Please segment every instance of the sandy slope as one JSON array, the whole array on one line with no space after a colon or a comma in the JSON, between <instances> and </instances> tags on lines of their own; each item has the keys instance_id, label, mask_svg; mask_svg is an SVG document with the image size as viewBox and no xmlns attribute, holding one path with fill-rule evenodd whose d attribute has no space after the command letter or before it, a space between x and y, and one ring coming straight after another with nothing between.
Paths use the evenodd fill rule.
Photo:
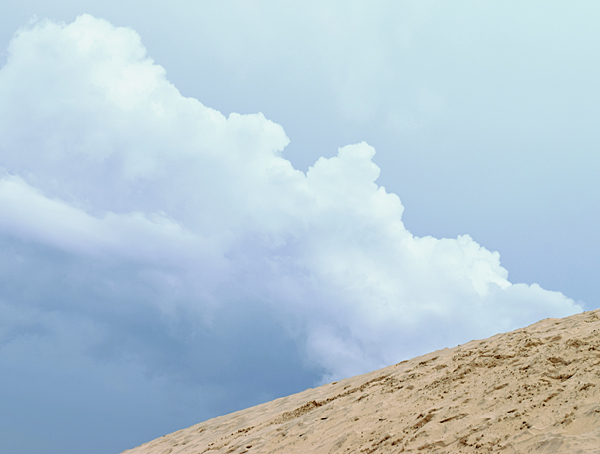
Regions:
<instances>
[{"instance_id":1,"label":"sandy slope","mask_svg":"<svg viewBox=\"0 0 600 454\"><path fill-rule=\"evenodd\" d=\"M491 452L516 453L600 453L600 309L562 319L547 319L523 329L439 351L363 375L326 385L205 422L160 438L125 452L129 454L206 453L328 453L360 452L479 453Z\"/></svg>"}]
</instances>

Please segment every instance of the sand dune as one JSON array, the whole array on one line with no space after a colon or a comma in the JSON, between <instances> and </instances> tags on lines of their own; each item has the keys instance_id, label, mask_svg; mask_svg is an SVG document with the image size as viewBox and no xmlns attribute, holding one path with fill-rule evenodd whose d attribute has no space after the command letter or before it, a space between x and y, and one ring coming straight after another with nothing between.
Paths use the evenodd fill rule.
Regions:
<instances>
[{"instance_id":1,"label":"sand dune","mask_svg":"<svg viewBox=\"0 0 600 454\"><path fill-rule=\"evenodd\" d=\"M124 452L128 454L225 453L379 453L411 452L426 453L600 453L600 309L562 319L547 319L526 328L438 351L370 373L326 385L208 421L168 435Z\"/></svg>"}]
</instances>

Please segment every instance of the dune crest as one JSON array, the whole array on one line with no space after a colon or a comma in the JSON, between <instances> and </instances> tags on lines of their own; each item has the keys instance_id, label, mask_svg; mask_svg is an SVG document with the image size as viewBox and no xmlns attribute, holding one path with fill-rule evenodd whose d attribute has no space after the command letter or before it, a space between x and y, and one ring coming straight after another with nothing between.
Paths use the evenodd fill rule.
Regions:
<instances>
[{"instance_id":1,"label":"dune crest","mask_svg":"<svg viewBox=\"0 0 600 454\"><path fill-rule=\"evenodd\" d=\"M214 419L162 437L123 453L130 454L270 453L372 453L376 452L463 453L499 452L508 453L599 453L600 447L600 309L561 319L547 319L525 328L441 350L366 374L339 381Z\"/></svg>"}]
</instances>

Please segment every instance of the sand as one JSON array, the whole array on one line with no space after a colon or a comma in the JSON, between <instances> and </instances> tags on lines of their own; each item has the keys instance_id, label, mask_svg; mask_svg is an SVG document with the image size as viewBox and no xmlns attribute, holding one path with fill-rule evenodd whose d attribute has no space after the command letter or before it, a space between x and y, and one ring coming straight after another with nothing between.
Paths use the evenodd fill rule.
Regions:
<instances>
[{"instance_id":1,"label":"sand","mask_svg":"<svg viewBox=\"0 0 600 454\"><path fill-rule=\"evenodd\" d=\"M165 436L124 452L128 454L273 453L384 453L406 452L425 453L600 453L600 309L562 319L547 319L525 328L432 353L373 372L329 384L211 420Z\"/></svg>"}]
</instances>

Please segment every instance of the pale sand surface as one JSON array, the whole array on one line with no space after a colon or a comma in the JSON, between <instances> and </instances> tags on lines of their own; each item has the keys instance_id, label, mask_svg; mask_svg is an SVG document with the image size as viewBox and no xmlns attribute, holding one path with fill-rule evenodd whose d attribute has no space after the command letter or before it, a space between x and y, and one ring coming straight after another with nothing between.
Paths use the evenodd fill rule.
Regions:
<instances>
[{"instance_id":1,"label":"pale sand surface","mask_svg":"<svg viewBox=\"0 0 600 454\"><path fill-rule=\"evenodd\" d=\"M171 434L124 452L128 454L223 453L379 453L411 452L426 453L600 453L600 309L562 319L547 319L526 328L442 350L376 371L312 389L225 416L219 417Z\"/></svg>"}]
</instances>

